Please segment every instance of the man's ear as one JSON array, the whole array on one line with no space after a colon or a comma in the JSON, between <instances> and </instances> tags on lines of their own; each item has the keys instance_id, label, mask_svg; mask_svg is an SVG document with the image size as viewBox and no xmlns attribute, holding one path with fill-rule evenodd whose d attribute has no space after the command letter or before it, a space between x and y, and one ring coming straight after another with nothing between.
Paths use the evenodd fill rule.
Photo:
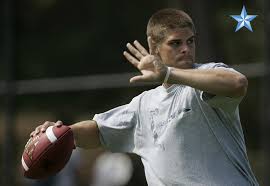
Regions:
<instances>
[{"instance_id":1,"label":"man's ear","mask_svg":"<svg viewBox=\"0 0 270 186\"><path fill-rule=\"evenodd\" d=\"M158 56L159 58L160 56L160 49L161 51L160 46L161 48L160 44L157 44L157 42L154 46L154 55Z\"/></svg>"},{"instance_id":2,"label":"man's ear","mask_svg":"<svg viewBox=\"0 0 270 186\"><path fill-rule=\"evenodd\" d=\"M159 55L160 49L159 45L155 45L155 47L154 51L156 55Z\"/></svg>"},{"instance_id":3,"label":"man's ear","mask_svg":"<svg viewBox=\"0 0 270 186\"><path fill-rule=\"evenodd\" d=\"M147 39L149 48L149 53L152 55L158 55L159 56L160 47L158 43L156 42L149 36Z\"/></svg>"},{"instance_id":4,"label":"man's ear","mask_svg":"<svg viewBox=\"0 0 270 186\"><path fill-rule=\"evenodd\" d=\"M154 43L153 46L153 54L155 55L159 54L160 50L160 46L156 43Z\"/></svg>"},{"instance_id":5,"label":"man's ear","mask_svg":"<svg viewBox=\"0 0 270 186\"><path fill-rule=\"evenodd\" d=\"M149 52L151 55L155 55L157 51L156 49L157 49L156 45L157 46L155 41L149 36L148 36L147 40L149 48Z\"/></svg>"}]
</instances>

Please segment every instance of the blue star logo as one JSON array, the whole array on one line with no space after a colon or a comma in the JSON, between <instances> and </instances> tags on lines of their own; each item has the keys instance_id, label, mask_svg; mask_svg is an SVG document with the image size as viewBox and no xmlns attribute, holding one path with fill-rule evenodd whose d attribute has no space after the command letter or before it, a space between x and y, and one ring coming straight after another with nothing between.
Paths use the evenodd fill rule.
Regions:
<instances>
[{"instance_id":1,"label":"blue star logo","mask_svg":"<svg viewBox=\"0 0 270 186\"><path fill-rule=\"evenodd\" d=\"M229 15L238 22L235 32L236 32L243 27L245 27L252 32L253 32L250 22L255 18L258 16L256 15L248 15L246 11L245 6L243 6L242 10L240 15Z\"/></svg>"}]
</instances>

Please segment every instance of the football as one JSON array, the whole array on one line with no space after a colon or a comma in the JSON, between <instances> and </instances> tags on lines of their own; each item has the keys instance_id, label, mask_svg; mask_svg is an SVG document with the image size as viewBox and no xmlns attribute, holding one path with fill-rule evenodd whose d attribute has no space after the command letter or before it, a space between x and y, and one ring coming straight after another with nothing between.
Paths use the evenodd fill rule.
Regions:
<instances>
[{"instance_id":1,"label":"football","mask_svg":"<svg viewBox=\"0 0 270 186\"><path fill-rule=\"evenodd\" d=\"M44 133L40 132L39 134L29 139L26 145L21 159L23 175L28 178L35 179L42 179L55 174L59 172L66 164L69 160L73 150L75 148L73 135L72 130L67 126L63 125L59 127L57 126L52 126L48 127Z\"/></svg>"}]
</instances>

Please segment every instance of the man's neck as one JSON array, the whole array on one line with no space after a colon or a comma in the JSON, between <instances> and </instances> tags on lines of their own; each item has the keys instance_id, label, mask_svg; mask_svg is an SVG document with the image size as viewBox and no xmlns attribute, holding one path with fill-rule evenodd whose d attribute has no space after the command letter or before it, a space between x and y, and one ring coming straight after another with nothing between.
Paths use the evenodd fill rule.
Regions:
<instances>
[{"instance_id":1,"label":"man's neck","mask_svg":"<svg viewBox=\"0 0 270 186\"><path fill-rule=\"evenodd\" d=\"M162 86L167 89L172 86L172 84L164 83L163 82Z\"/></svg>"}]
</instances>

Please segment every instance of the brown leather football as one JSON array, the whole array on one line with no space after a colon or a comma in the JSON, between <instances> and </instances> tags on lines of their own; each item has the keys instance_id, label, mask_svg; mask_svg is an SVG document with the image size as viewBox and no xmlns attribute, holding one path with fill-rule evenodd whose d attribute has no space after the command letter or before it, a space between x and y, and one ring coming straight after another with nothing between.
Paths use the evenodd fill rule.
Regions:
<instances>
[{"instance_id":1,"label":"brown leather football","mask_svg":"<svg viewBox=\"0 0 270 186\"><path fill-rule=\"evenodd\" d=\"M48 127L44 133L40 133L37 135L29 139L26 145L21 159L23 175L28 178L35 179L42 179L55 174L59 172L66 164L69 160L73 149L75 148L73 134L71 130L68 126L63 125L59 127L53 126Z\"/></svg>"}]
</instances>

